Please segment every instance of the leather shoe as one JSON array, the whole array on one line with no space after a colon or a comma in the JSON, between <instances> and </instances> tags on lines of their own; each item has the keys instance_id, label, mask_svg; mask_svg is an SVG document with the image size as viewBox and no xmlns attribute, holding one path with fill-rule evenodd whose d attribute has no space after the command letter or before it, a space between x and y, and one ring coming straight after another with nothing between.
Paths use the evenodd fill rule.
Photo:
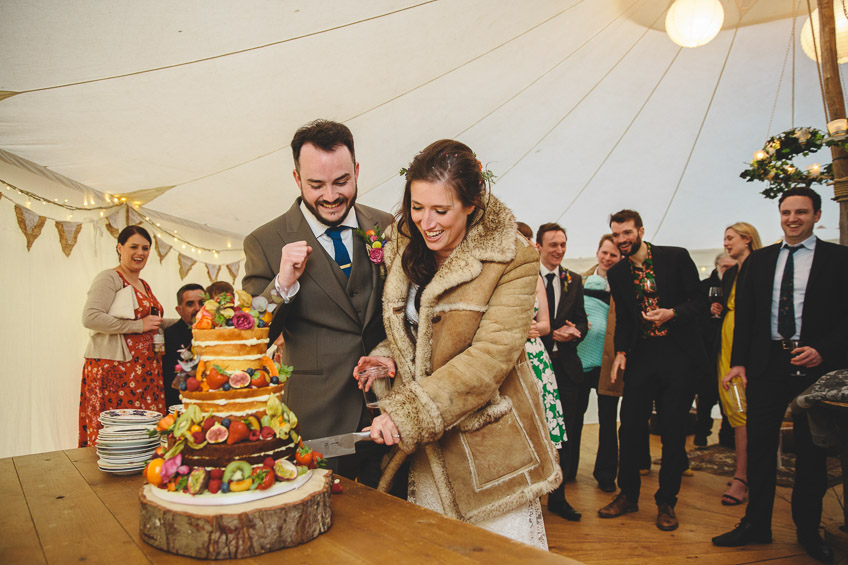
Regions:
<instances>
[{"instance_id":1,"label":"leather shoe","mask_svg":"<svg viewBox=\"0 0 848 565\"><path fill-rule=\"evenodd\" d=\"M821 562L830 563L834 562L834 552L821 538L817 532L803 536L798 533L798 542L811 557Z\"/></svg>"},{"instance_id":2,"label":"leather shoe","mask_svg":"<svg viewBox=\"0 0 848 565\"><path fill-rule=\"evenodd\" d=\"M670 505L664 504L658 506L658 514L656 524L659 529L665 531L672 531L678 528L679 524L673 508Z\"/></svg>"},{"instance_id":3,"label":"leather shoe","mask_svg":"<svg viewBox=\"0 0 848 565\"><path fill-rule=\"evenodd\" d=\"M749 522L742 520L734 529L729 532L712 538L712 543L717 546L724 547L739 547L752 543L767 544L772 542L771 530L766 530L758 529Z\"/></svg>"},{"instance_id":4,"label":"leather shoe","mask_svg":"<svg viewBox=\"0 0 848 565\"><path fill-rule=\"evenodd\" d=\"M562 508L556 512L558 515L566 520L575 522L581 520L582 514L575 510L569 503L565 502Z\"/></svg>"},{"instance_id":5,"label":"leather shoe","mask_svg":"<svg viewBox=\"0 0 848 565\"><path fill-rule=\"evenodd\" d=\"M615 492L617 489L614 481L610 481L606 482L598 482L598 488L604 492L611 493Z\"/></svg>"},{"instance_id":6,"label":"leather shoe","mask_svg":"<svg viewBox=\"0 0 848 565\"><path fill-rule=\"evenodd\" d=\"M627 513L638 512L638 503L630 500L623 492L619 492L619 493L610 504L598 510L598 515L602 518L615 518Z\"/></svg>"}]
</instances>

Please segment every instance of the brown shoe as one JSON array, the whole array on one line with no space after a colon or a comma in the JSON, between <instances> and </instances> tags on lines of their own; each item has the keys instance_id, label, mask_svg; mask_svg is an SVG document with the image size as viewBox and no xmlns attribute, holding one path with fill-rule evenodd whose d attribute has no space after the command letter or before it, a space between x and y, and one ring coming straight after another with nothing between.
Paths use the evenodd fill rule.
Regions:
<instances>
[{"instance_id":1,"label":"brown shoe","mask_svg":"<svg viewBox=\"0 0 848 565\"><path fill-rule=\"evenodd\" d=\"M673 508L669 505L658 505L658 514L656 524L659 529L665 531L671 531L677 529L679 524Z\"/></svg>"},{"instance_id":2,"label":"brown shoe","mask_svg":"<svg viewBox=\"0 0 848 565\"><path fill-rule=\"evenodd\" d=\"M598 515L602 518L615 518L627 513L638 512L638 504L630 500L623 492L619 492L619 493L610 504L598 510Z\"/></svg>"}]
</instances>

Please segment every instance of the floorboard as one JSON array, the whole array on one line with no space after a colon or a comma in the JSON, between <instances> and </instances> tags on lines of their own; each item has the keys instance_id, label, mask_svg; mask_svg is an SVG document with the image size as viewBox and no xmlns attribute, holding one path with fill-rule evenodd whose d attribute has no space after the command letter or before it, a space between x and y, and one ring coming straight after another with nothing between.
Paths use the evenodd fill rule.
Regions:
<instances>
[{"instance_id":1,"label":"floorboard","mask_svg":"<svg viewBox=\"0 0 848 565\"><path fill-rule=\"evenodd\" d=\"M597 445L597 424L584 426L581 450L581 460L576 481L566 484L566 498L584 516L579 523L568 522L544 510L549 546L552 551L588 564L615 563L635 563L668 564L698 561L712 565L751 563L788 564L819 563L807 555L796 541L790 506L791 489L778 486L774 509L772 544L747 546L742 548L722 548L711 545L711 538L733 528L744 513L745 505L726 507L719 502L728 478L701 472L684 478L676 511L681 526L675 532L663 532L655 527L656 511L652 496L657 487L658 466L643 478L639 512L614 519L602 519L597 516L597 510L608 503L614 495L601 491L591 474ZM835 550L837 563L848 565L848 534L837 529L844 524L841 503L843 494L841 485L830 489L825 497L822 523L827 541ZM659 437L651 436L652 456L658 458L661 450ZM709 438L709 443L717 443L717 433ZM689 436L687 449L695 449Z\"/></svg>"}]
</instances>

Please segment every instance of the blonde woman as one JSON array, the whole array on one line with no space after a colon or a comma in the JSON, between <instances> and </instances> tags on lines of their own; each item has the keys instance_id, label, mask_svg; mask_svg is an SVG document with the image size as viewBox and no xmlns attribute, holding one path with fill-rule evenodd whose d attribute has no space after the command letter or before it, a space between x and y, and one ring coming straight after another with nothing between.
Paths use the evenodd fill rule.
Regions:
<instances>
[{"instance_id":1,"label":"blonde woman","mask_svg":"<svg viewBox=\"0 0 848 565\"><path fill-rule=\"evenodd\" d=\"M744 388L736 387L740 394L743 411L739 410L731 395L730 384L723 382L722 378L729 372L735 320L735 298L739 272L744 262L753 250L759 249L762 245L757 231L750 223L738 222L726 228L724 238L724 247L730 257L736 261L736 265L729 268L722 277L722 287L725 304L714 303L711 308L711 312L722 317L721 333L719 342L718 363L719 395L722 406L735 433L736 469L728 490L721 497L722 504L728 506L740 505L745 501L747 490L747 436Z\"/></svg>"}]
</instances>

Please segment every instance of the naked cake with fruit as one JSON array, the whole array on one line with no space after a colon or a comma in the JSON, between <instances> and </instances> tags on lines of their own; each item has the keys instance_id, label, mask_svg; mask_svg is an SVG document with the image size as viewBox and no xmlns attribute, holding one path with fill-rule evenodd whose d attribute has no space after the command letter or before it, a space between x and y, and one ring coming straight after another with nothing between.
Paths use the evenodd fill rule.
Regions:
<instances>
[{"instance_id":1,"label":"naked cake with fruit","mask_svg":"<svg viewBox=\"0 0 848 565\"><path fill-rule=\"evenodd\" d=\"M183 409L162 419L157 426L157 432L167 438L167 443L145 469L145 477L151 485L171 491L198 495L270 489L276 482L293 481L306 470L293 462L296 451L304 449L298 431L297 416L282 403L282 393L292 368L276 364L267 356L269 312L267 301L261 297L254 298L240 289L235 295L224 293L205 301L193 324L192 361L195 373L180 384Z\"/></svg>"}]
</instances>

